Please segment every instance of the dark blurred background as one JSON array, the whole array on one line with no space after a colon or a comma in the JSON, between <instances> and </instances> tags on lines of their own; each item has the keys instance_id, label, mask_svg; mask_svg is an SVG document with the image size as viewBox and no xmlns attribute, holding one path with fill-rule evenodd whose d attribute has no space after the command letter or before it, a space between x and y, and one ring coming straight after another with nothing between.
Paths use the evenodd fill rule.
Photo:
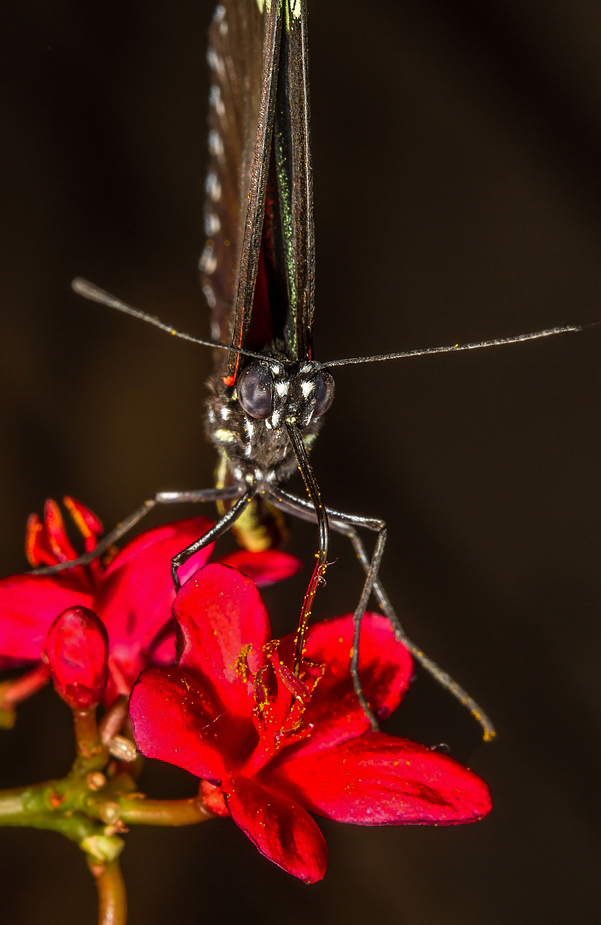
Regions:
<instances>
[{"instance_id":1,"label":"dark blurred background","mask_svg":"<svg viewBox=\"0 0 601 925\"><path fill-rule=\"evenodd\" d=\"M429 744L445 742L491 784L496 803L492 817L478 825L452 829L372 829L323 824L332 857L325 882L307 888L268 864L227 819L183 830L136 829L128 838L123 864L129 887L130 925L219 923L487 925L596 922L599 906L601 575L598 405L601 333L595 330L520 346L340 370L337 399L313 456L324 495L333 507L386 518L390 529L382 577L412 636L480 701L498 724L498 741L484 746L472 718L421 671L391 729ZM2 282L0 507L3 574L22 570L24 519L49 496L75 495L99 513L109 528L158 489L209 487L215 460L202 435L203 391L210 355L72 295L69 280L80 273L131 303L199 336L208 334L208 313L199 292L196 268L201 247L207 99L206 34L213 2L6 2L1 11ZM321 359L482 339L595 320L601 313L601 21L598 4L580 0L377 0L364 3L309 3L318 263L317 354ZM0 834L0 891L3 921L18 925L90 923L96 919L94 887L76 848L52 833L4 830ZM22 707L16 729L1 736L0 784L13 786L67 771L72 747L68 713L49 690ZM349 549L340 540L317 611L323 616L352 610L362 580ZM293 628L309 570L267 597L279 631ZM187 775L154 765L143 782L158 797L193 792ZM291 548L311 563L316 541L313 527L295 525Z\"/></svg>"}]
</instances>

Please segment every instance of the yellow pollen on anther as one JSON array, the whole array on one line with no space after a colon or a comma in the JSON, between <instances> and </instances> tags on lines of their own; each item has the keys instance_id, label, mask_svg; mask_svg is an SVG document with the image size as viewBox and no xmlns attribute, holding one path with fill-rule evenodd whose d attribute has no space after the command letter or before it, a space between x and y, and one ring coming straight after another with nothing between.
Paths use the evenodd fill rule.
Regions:
<instances>
[{"instance_id":1,"label":"yellow pollen on anther","mask_svg":"<svg viewBox=\"0 0 601 925\"><path fill-rule=\"evenodd\" d=\"M236 660L235 667L235 671L245 683L247 681L251 673L248 664L248 657L253 647L251 642L243 646L241 651Z\"/></svg>"}]
</instances>

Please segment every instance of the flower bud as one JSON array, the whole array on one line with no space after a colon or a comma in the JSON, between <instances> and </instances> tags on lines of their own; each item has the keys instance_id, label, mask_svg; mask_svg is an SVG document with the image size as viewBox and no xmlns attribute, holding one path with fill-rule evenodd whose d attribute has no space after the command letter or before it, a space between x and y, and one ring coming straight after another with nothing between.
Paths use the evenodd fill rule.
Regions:
<instances>
[{"instance_id":1,"label":"flower bud","mask_svg":"<svg viewBox=\"0 0 601 925\"><path fill-rule=\"evenodd\" d=\"M50 628L46 641L45 658L50 667L55 687L59 695L73 710L90 710L98 704L104 691L108 676L108 638L104 625L94 612L82 606L69 608L59 615Z\"/></svg>"}]
</instances>

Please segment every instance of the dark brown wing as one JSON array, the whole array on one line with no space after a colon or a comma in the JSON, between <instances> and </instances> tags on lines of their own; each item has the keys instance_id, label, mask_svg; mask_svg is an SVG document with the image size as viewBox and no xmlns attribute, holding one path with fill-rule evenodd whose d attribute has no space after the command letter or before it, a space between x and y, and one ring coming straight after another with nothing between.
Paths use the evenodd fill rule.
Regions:
<instances>
[{"instance_id":1,"label":"dark brown wing","mask_svg":"<svg viewBox=\"0 0 601 925\"><path fill-rule=\"evenodd\" d=\"M203 290L212 312L212 337L222 342L243 346L251 315L260 249L266 185L273 120L281 31L281 3L275 0L224 0L217 8L210 28L208 58L212 81L210 92L209 133L210 160L206 183L205 222L207 241L200 260ZM239 364L239 354L218 352L219 371L228 382L234 382Z\"/></svg>"}]
</instances>

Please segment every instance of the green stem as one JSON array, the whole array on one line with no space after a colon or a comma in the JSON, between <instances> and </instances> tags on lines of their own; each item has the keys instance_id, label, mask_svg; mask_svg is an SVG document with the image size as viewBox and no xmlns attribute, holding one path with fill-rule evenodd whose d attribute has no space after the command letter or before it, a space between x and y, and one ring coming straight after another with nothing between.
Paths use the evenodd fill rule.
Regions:
<instances>
[{"instance_id":1,"label":"green stem","mask_svg":"<svg viewBox=\"0 0 601 925\"><path fill-rule=\"evenodd\" d=\"M121 818L125 824L136 824L178 826L193 824L203 822L213 817L213 813L208 811L198 797L186 800L151 800L129 796L123 797L118 801L122 809Z\"/></svg>"},{"instance_id":2,"label":"green stem","mask_svg":"<svg viewBox=\"0 0 601 925\"><path fill-rule=\"evenodd\" d=\"M95 805L91 808L96 811L88 812L86 804L95 797L87 790L69 790L70 779L52 781L24 788L0 792L0 826L29 827L57 831L79 844L91 857L101 860L111 859L120 849L121 841L112 837L113 833L106 834L101 804L98 809Z\"/></svg>"},{"instance_id":3,"label":"green stem","mask_svg":"<svg viewBox=\"0 0 601 925\"><path fill-rule=\"evenodd\" d=\"M24 817L26 812L25 808L24 795L27 791L21 788L13 790L7 790L0 793L0 825L7 825L20 824L17 822L11 822L6 820L17 819ZM21 824L25 824L24 820Z\"/></svg>"},{"instance_id":4,"label":"green stem","mask_svg":"<svg viewBox=\"0 0 601 925\"><path fill-rule=\"evenodd\" d=\"M81 844L82 840L99 833L98 819L108 824L118 820L127 825L139 824L148 825L179 826L197 824L212 818L214 814L206 808L199 797L183 800L160 800L146 799L141 796L123 793L123 789L131 789L132 783L126 774L120 776L96 794L86 790L79 793L69 791L68 780L52 781L30 787L0 792L0 826L28 826L59 831ZM107 814L107 809L112 813L111 818Z\"/></svg>"},{"instance_id":5,"label":"green stem","mask_svg":"<svg viewBox=\"0 0 601 925\"><path fill-rule=\"evenodd\" d=\"M99 925L126 925L127 911L127 903L125 887L118 860L115 860L105 865L90 864L90 869L95 879L98 893L99 913L98 921Z\"/></svg>"},{"instance_id":6,"label":"green stem","mask_svg":"<svg viewBox=\"0 0 601 925\"><path fill-rule=\"evenodd\" d=\"M103 827L99 826L98 822L81 813L77 812L66 815L51 812L40 805L38 810L33 804L28 805L29 800L21 798L17 795L7 798L3 794L0 800L0 826L29 827L57 831L76 843L80 844L86 839L99 834L103 832Z\"/></svg>"},{"instance_id":7,"label":"green stem","mask_svg":"<svg viewBox=\"0 0 601 925\"><path fill-rule=\"evenodd\" d=\"M55 785L57 782L50 781L42 784L0 792L0 826L15 826L35 824L29 821L53 813L62 801L62 797Z\"/></svg>"}]
</instances>

